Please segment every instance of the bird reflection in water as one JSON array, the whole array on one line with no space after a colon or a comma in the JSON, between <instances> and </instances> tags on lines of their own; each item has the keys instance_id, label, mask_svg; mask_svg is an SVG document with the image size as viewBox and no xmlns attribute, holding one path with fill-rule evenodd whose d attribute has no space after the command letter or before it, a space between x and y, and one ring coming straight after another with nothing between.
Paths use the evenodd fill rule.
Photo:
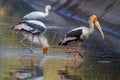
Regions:
<instances>
[{"instance_id":1,"label":"bird reflection in water","mask_svg":"<svg viewBox=\"0 0 120 80\"><path fill-rule=\"evenodd\" d=\"M21 65L22 66L15 71L14 72L10 72L10 76L16 79L17 80L25 80L23 79L28 80L42 80L44 76L44 72L42 68L42 67L39 66L39 59L37 60L38 59L33 60L33 57L35 56L27 56L19 55L19 58L18 58L20 62ZM27 64L25 63L26 61L27 59Z\"/></svg>"},{"instance_id":2,"label":"bird reflection in water","mask_svg":"<svg viewBox=\"0 0 120 80\"><path fill-rule=\"evenodd\" d=\"M65 66L65 70L58 70L58 74L60 75L60 79L63 80L82 80L81 73L80 74L80 69L82 65L83 64L78 65L80 66L76 68L76 67L66 64Z\"/></svg>"},{"instance_id":3,"label":"bird reflection in water","mask_svg":"<svg viewBox=\"0 0 120 80\"><path fill-rule=\"evenodd\" d=\"M10 75L11 76L14 78L16 78L18 80L24 79L31 80L36 80L36 78L39 78L39 80L42 80L44 75L43 69L42 69L37 66L33 66L32 68L28 68L20 69L19 71L11 72Z\"/></svg>"},{"instance_id":4,"label":"bird reflection in water","mask_svg":"<svg viewBox=\"0 0 120 80\"><path fill-rule=\"evenodd\" d=\"M18 71L12 72L10 74L12 77L18 79L16 80L27 79L34 80L36 78L42 79L44 75L43 69L38 66L34 66L33 63L33 61L32 63L31 61L32 65L28 67L20 68Z\"/></svg>"}]
</instances>

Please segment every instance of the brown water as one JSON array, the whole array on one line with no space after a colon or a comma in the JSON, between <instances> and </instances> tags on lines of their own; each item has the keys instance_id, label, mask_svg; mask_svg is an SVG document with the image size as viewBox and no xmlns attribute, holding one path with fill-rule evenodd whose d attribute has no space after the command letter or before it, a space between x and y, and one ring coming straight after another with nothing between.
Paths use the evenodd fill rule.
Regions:
<instances>
[{"instance_id":1,"label":"brown water","mask_svg":"<svg viewBox=\"0 0 120 80\"><path fill-rule=\"evenodd\" d=\"M99 55L94 55L95 53L98 54L97 50L93 50L98 46L94 44L91 46L91 44L89 44L89 40L85 42L82 46L81 50L84 57L83 59L79 58L79 66L80 67L76 68L74 58L75 53L69 54L64 53L64 48L66 47L61 47L57 45L61 36L62 36L69 30L74 27L58 26L47 26L49 27L47 31L46 36L48 39L51 46L49 50L49 53L45 55L42 54L41 47L39 44L34 44L34 52L32 53L28 50L22 46L18 43L22 38L22 33L18 32L17 33L13 31L10 29L12 25L11 23L6 23L1 22L0 25L0 80L46 80L120 80L120 57L118 53L114 53L113 55L103 55L105 54ZM28 44L28 41L25 42ZM103 52L100 53L104 53L104 50ZM93 46L93 45L94 45L94 49Z\"/></svg>"}]
</instances>

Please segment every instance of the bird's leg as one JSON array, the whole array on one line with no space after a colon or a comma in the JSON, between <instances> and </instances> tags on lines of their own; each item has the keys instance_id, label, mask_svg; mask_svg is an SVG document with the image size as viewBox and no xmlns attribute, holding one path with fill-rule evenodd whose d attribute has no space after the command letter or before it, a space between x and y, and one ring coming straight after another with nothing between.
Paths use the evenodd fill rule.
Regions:
<instances>
[{"instance_id":1,"label":"bird's leg","mask_svg":"<svg viewBox=\"0 0 120 80\"><path fill-rule=\"evenodd\" d=\"M70 43L69 44L65 51L66 53L70 53L72 51L69 50L72 44L72 42Z\"/></svg>"},{"instance_id":2,"label":"bird's leg","mask_svg":"<svg viewBox=\"0 0 120 80\"><path fill-rule=\"evenodd\" d=\"M69 44L65 51L67 53L75 53L79 51L75 50L71 50L70 48L73 44L75 42L73 42L69 43Z\"/></svg>"},{"instance_id":3,"label":"bird's leg","mask_svg":"<svg viewBox=\"0 0 120 80\"><path fill-rule=\"evenodd\" d=\"M20 41L20 45L21 44L25 47L29 49L31 51L33 50L25 44L24 45L23 41L28 38L29 34L28 32L27 35Z\"/></svg>"},{"instance_id":4,"label":"bird's leg","mask_svg":"<svg viewBox=\"0 0 120 80\"><path fill-rule=\"evenodd\" d=\"M82 56L80 52L80 43L78 43L78 45L75 57L75 64L77 69L79 65L78 64L78 60L79 56L78 58L79 54L82 58Z\"/></svg>"},{"instance_id":5,"label":"bird's leg","mask_svg":"<svg viewBox=\"0 0 120 80\"><path fill-rule=\"evenodd\" d=\"M30 44L30 47L32 50L33 46L34 35L32 35L32 40Z\"/></svg>"},{"instance_id":6,"label":"bird's leg","mask_svg":"<svg viewBox=\"0 0 120 80\"><path fill-rule=\"evenodd\" d=\"M75 54L79 54L81 57L82 59L83 57L83 56L80 51L80 43L78 43L77 53Z\"/></svg>"}]
</instances>

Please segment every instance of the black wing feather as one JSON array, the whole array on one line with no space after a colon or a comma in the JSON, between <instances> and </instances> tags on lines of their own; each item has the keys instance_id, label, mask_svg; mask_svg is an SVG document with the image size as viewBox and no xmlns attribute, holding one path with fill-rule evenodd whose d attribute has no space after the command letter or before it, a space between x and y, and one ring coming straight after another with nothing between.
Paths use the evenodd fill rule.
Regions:
<instances>
[{"instance_id":1,"label":"black wing feather","mask_svg":"<svg viewBox=\"0 0 120 80\"><path fill-rule=\"evenodd\" d=\"M17 24L16 25L12 27L12 29L16 30L29 32L35 35L43 33L46 29L45 27L39 24L34 24L36 23L29 22L26 20L24 21L22 21ZM25 27L21 27L23 26L19 24L23 24L26 25L26 29ZM20 28L15 28L15 26L18 25L19 27ZM19 26L19 25L20 25L21 26Z\"/></svg>"},{"instance_id":2,"label":"black wing feather","mask_svg":"<svg viewBox=\"0 0 120 80\"><path fill-rule=\"evenodd\" d=\"M77 37L78 40L82 34L82 29L76 29L78 30L73 30L69 31L66 35L66 37Z\"/></svg>"}]
</instances>

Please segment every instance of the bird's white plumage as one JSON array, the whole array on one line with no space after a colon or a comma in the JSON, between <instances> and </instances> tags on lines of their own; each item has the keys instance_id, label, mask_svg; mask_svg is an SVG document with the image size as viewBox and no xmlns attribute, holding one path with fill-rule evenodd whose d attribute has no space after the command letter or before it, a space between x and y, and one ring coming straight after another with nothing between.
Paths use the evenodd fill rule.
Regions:
<instances>
[{"instance_id":1,"label":"bird's white plumage","mask_svg":"<svg viewBox=\"0 0 120 80\"><path fill-rule=\"evenodd\" d=\"M34 37L33 43L40 44L39 41L38 36L36 34ZM32 42L32 34L29 34L29 37L26 39L31 42ZM23 36L26 37L28 35L25 33L23 33Z\"/></svg>"},{"instance_id":2,"label":"bird's white plumage","mask_svg":"<svg viewBox=\"0 0 120 80\"><path fill-rule=\"evenodd\" d=\"M39 44L43 47L49 47L48 41L46 37L43 35L38 36L40 37L34 36L34 38L33 42L37 44ZM30 34L28 38L27 37L28 41L32 42L30 41L32 41L32 34ZM24 38L27 34L23 33Z\"/></svg>"},{"instance_id":3,"label":"bird's white plumage","mask_svg":"<svg viewBox=\"0 0 120 80\"><path fill-rule=\"evenodd\" d=\"M73 31L75 31L81 29L89 30L88 29L88 28L83 26L81 27L79 27L71 30L68 32Z\"/></svg>"},{"instance_id":4,"label":"bird's white plumage","mask_svg":"<svg viewBox=\"0 0 120 80\"><path fill-rule=\"evenodd\" d=\"M24 16L23 19L38 19L46 17L46 16L43 12L35 11L33 12L32 12Z\"/></svg>"},{"instance_id":5,"label":"bird's white plumage","mask_svg":"<svg viewBox=\"0 0 120 80\"><path fill-rule=\"evenodd\" d=\"M25 24L20 24L21 28L22 30L22 28L27 31L30 31L34 29L30 27Z\"/></svg>"},{"instance_id":6,"label":"bird's white plumage","mask_svg":"<svg viewBox=\"0 0 120 80\"><path fill-rule=\"evenodd\" d=\"M38 25L42 26L42 27L46 28L45 24L40 21L34 20L27 20L26 22L32 23Z\"/></svg>"},{"instance_id":7,"label":"bird's white plumage","mask_svg":"<svg viewBox=\"0 0 120 80\"><path fill-rule=\"evenodd\" d=\"M20 24L16 25L15 25L14 29L20 30L25 29L23 30L30 31L34 29L30 27L23 23Z\"/></svg>"},{"instance_id":8,"label":"bird's white plumage","mask_svg":"<svg viewBox=\"0 0 120 80\"><path fill-rule=\"evenodd\" d=\"M39 41L42 46L45 47L49 47L48 41L46 37L42 35L39 36Z\"/></svg>"},{"instance_id":9,"label":"bird's white plumage","mask_svg":"<svg viewBox=\"0 0 120 80\"><path fill-rule=\"evenodd\" d=\"M76 39L76 37L65 37L63 41L61 42L63 43L67 41Z\"/></svg>"},{"instance_id":10,"label":"bird's white plumage","mask_svg":"<svg viewBox=\"0 0 120 80\"><path fill-rule=\"evenodd\" d=\"M49 6L48 4L45 8L45 12L38 11L34 11L29 13L22 18L25 19L30 19L28 20L33 19L31 20L36 19L44 18L49 15L49 11L51 8L50 4Z\"/></svg>"},{"instance_id":11,"label":"bird's white plumage","mask_svg":"<svg viewBox=\"0 0 120 80\"><path fill-rule=\"evenodd\" d=\"M86 37L86 38L90 35L89 28L82 26L83 27L79 27L71 30L67 33L74 31L74 32L81 29L82 30L82 34L81 34L80 38L83 39ZM71 40L75 38L76 37L71 37L73 38L68 38Z\"/></svg>"},{"instance_id":12,"label":"bird's white plumage","mask_svg":"<svg viewBox=\"0 0 120 80\"><path fill-rule=\"evenodd\" d=\"M82 27L78 27L78 28L73 29L68 32L72 31L75 31L79 29L82 29ZM84 28L84 27L83 26L83 28Z\"/></svg>"},{"instance_id":13,"label":"bird's white plumage","mask_svg":"<svg viewBox=\"0 0 120 80\"><path fill-rule=\"evenodd\" d=\"M89 28L85 27L81 27L82 31L82 35L80 36L82 40L83 39L86 38L86 40L91 33L89 32Z\"/></svg>"}]
</instances>

